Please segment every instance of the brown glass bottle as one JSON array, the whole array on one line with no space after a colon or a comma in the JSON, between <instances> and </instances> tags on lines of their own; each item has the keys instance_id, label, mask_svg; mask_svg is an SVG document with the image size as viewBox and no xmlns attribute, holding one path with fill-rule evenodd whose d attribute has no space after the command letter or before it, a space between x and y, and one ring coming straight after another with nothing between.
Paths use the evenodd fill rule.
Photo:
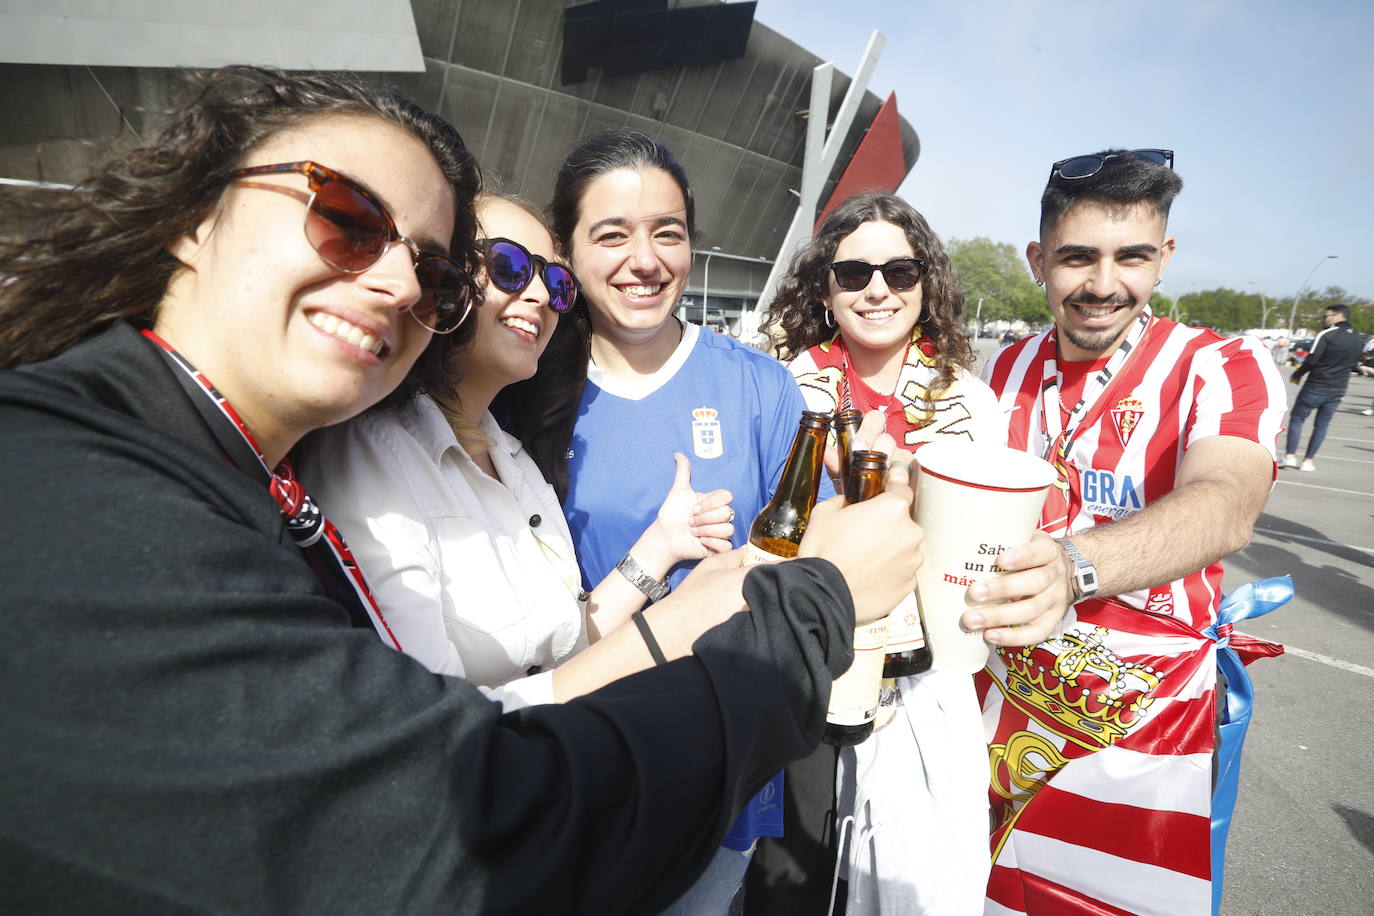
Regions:
<instances>
[{"instance_id":1,"label":"brown glass bottle","mask_svg":"<svg viewBox=\"0 0 1374 916\"><path fill-rule=\"evenodd\" d=\"M862 742L872 734L880 697L887 628L887 617L856 628L854 638L854 659L849 669L833 683L823 741L833 746L851 746ZM877 495L884 490L887 461L884 453L860 450L852 454L844 484L846 503L857 503Z\"/></svg>"},{"instance_id":2,"label":"brown glass bottle","mask_svg":"<svg viewBox=\"0 0 1374 916\"><path fill-rule=\"evenodd\" d=\"M883 671L883 678L891 678L919 674L931 669L933 658L925 634L917 602L914 594L897 606L889 616L889 650L886 654ZM894 644L902 647L894 649Z\"/></svg>"},{"instance_id":3,"label":"brown glass bottle","mask_svg":"<svg viewBox=\"0 0 1374 916\"><path fill-rule=\"evenodd\" d=\"M797 433L775 494L751 524L744 559L746 565L795 557L816 501L818 488L823 468L823 454L830 421L829 413L807 411L802 414Z\"/></svg>"},{"instance_id":4,"label":"brown glass bottle","mask_svg":"<svg viewBox=\"0 0 1374 916\"><path fill-rule=\"evenodd\" d=\"M863 417L862 411L851 408L836 412L832 422L839 458L838 476L841 486L845 486L848 479L850 457L853 449L853 441Z\"/></svg>"}]
</instances>

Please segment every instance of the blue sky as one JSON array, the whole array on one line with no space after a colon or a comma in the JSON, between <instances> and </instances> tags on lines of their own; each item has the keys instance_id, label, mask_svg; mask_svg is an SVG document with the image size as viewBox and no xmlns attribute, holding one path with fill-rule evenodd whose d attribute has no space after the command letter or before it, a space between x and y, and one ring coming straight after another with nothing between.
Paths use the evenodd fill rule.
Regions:
<instances>
[{"instance_id":1,"label":"blue sky","mask_svg":"<svg viewBox=\"0 0 1374 916\"><path fill-rule=\"evenodd\" d=\"M1374 298L1374 4L1371 0L1320 0L1305 4L1203 0L1130 5L1072 2L965 0L924 4L904 0L759 0L756 19L852 74L874 27L888 39L869 86L881 97L895 90L899 109L921 137L922 155L899 191L922 211L942 238L984 236L1022 248L1037 233L1038 199L1052 161L1115 146L1173 148L1185 188L1173 208L1170 227L1180 246L1161 289L1172 296L1219 286L1289 297L1325 254L1339 255L1318 268L1311 286L1339 285L1369 301Z\"/></svg>"}]
</instances>

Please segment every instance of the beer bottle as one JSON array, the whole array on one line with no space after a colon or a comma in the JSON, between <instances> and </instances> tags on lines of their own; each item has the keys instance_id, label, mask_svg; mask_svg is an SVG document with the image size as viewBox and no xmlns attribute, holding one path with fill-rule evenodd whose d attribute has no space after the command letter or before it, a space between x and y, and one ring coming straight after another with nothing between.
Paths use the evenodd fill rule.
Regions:
<instances>
[{"instance_id":1,"label":"beer bottle","mask_svg":"<svg viewBox=\"0 0 1374 916\"><path fill-rule=\"evenodd\" d=\"M833 746L851 746L862 742L872 734L879 704L888 622L887 617L856 628L853 642L854 660L850 667L832 686L823 741ZM845 485L846 503L857 503L883 492L887 462L884 453L860 450L852 453Z\"/></svg>"},{"instance_id":2,"label":"beer bottle","mask_svg":"<svg viewBox=\"0 0 1374 916\"><path fill-rule=\"evenodd\" d=\"M776 492L751 525L744 556L745 566L795 557L816 501L823 464L824 449L830 421L830 413L806 411L802 415L798 430Z\"/></svg>"},{"instance_id":3,"label":"beer bottle","mask_svg":"<svg viewBox=\"0 0 1374 916\"><path fill-rule=\"evenodd\" d=\"M856 409L851 408L836 412L833 421L833 428L835 435L839 460L838 478L842 487L847 484L850 457L853 447L853 439L861 423L863 416L862 412Z\"/></svg>"},{"instance_id":4,"label":"beer bottle","mask_svg":"<svg viewBox=\"0 0 1374 916\"><path fill-rule=\"evenodd\" d=\"M927 641L916 596L914 592L902 601L890 614L888 620L889 625L887 651L883 671L883 678L892 678L923 673L931 668L933 659L932 653Z\"/></svg>"},{"instance_id":5,"label":"beer bottle","mask_svg":"<svg viewBox=\"0 0 1374 916\"><path fill-rule=\"evenodd\" d=\"M927 643L918 605L914 593L901 602L889 615L889 638L883 672L884 679L917 674L930 670L932 663L932 653Z\"/></svg>"}]
</instances>

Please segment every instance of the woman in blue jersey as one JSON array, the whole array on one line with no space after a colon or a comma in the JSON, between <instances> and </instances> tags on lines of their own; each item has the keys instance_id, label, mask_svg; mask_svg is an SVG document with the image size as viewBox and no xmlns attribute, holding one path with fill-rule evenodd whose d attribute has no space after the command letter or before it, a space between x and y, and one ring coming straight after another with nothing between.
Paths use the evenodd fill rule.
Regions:
<instances>
[{"instance_id":1,"label":"woman in blue jersey","mask_svg":"<svg viewBox=\"0 0 1374 916\"><path fill-rule=\"evenodd\" d=\"M572 315L589 349L586 382L578 400L568 460L569 486L565 509L585 583L596 582L622 564L633 572L635 559L628 549L646 526L671 481L671 454L681 451L692 459L694 487L701 490L729 489L737 518L733 543L742 546L751 520L770 496L779 476L804 404L795 382L782 365L763 353L673 317L691 270L696 208L685 171L665 144L637 130L607 130L589 137L572 150L559 167L551 209L555 233L579 280L580 294ZM671 912L725 913L741 881L756 837L782 835L781 774L748 802L712 866ZM680 564L667 578L670 587L686 575L690 564Z\"/></svg>"}]
</instances>

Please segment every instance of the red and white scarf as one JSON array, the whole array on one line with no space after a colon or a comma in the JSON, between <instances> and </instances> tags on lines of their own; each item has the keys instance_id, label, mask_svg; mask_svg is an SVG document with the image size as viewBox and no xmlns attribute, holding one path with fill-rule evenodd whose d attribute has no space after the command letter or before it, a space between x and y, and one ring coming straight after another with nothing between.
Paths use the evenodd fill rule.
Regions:
<instances>
[{"instance_id":1,"label":"red and white scarf","mask_svg":"<svg viewBox=\"0 0 1374 916\"><path fill-rule=\"evenodd\" d=\"M854 370L842 337L838 333L830 340L813 347L798 355L788 367L801 388L809 410L835 410L855 407L861 410L882 409L887 417L887 431L901 448L911 451L919 444L949 435L973 438L974 419L962 395L958 376L946 386L939 386L936 364L937 346L932 339L922 335L918 324L907 348L893 394L885 397L867 388Z\"/></svg>"}]
</instances>

